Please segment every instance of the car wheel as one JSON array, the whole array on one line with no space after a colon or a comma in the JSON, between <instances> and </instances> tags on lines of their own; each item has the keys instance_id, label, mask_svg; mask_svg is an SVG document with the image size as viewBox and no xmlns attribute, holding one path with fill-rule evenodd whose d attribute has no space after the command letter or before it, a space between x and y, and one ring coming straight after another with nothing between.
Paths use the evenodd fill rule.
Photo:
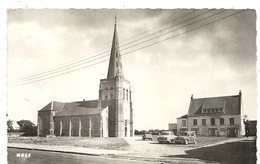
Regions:
<instances>
[{"instance_id":1,"label":"car wheel","mask_svg":"<svg viewBox=\"0 0 260 164\"><path fill-rule=\"evenodd\" d=\"M189 142L186 138L185 143L186 146Z\"/></svg>"},{"instance_id":2,"label":"car wheel","mask_svg":"<svg viewBox=\"0 0 260 164\"><path fill-rule=\"evenodd\" d=\"M164 142L160 141L158 142L161 144Z\"/></svg>"}]
</instances>

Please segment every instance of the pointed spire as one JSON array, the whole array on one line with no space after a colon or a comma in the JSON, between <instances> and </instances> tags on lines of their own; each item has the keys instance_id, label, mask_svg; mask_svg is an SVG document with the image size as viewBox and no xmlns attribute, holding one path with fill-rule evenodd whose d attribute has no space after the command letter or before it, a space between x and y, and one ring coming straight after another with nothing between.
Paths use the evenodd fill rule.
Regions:
<instances>
[{"instance_id":1,"label":"pointed spire","mask_svg":"<svg viewBox=\"0 0 260 164\"><path fill-rule=\"evenodd\" d=\"M107 78L113 78L117 76L117 75L120 76L124 77L122 65L121 56L119 47L119 43L117 34L116 25L116 14L115 16L115 21L114 32L112 44L110 56L109 66L108 71Z\"/></svg>"},{"instance_id":2,"label":"pointed spire","mask_svg":"<svg viewBox=\"0 0 260 164\"><path fill-rule=\"evenodd\" d=\"M116 24L116 19L117 21L116 13L115 15L115 26Z\"/></svg>"}]
</instances>

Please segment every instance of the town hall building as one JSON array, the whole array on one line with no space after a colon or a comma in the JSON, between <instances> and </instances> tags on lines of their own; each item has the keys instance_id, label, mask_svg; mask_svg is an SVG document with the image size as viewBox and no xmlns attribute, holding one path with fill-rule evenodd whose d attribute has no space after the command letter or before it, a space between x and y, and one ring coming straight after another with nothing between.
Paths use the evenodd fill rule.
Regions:
<instances>
[{"instance_id":1,"label":"town hall building","mask_svg":"<svg viewBox=\"0 0 260 164\"><path fill-rule=\"evenodd\" d=\"M217 97L195 98L191 95L190 106L189 104L188 114L182 116L177 119L177 133L180 134L185 131L194 131L197 135L202 136L214 136L237 137L242 137L245 133L244 117L242 103L242 94L240 90L238 95L225 96Z\"/></svg>"},{"instance_id":2,"label":"town hall building","mask_svg":"<svg viewBox=\"0 0 260 164\"><path fill-rule=\"evenodd\" d=\"M114 26L114 31L107 76L107 78L100 80L99 93L99 99L95 100L90 100L66 103L62 102L53 101L38 111L38 136L68 136L91 137L133 137L134 130L133 129L133 113L131 93L132 93L130 81L125 79L123 69L118 38L117 33L116 22Z\"/></svg>"}]
</instances>

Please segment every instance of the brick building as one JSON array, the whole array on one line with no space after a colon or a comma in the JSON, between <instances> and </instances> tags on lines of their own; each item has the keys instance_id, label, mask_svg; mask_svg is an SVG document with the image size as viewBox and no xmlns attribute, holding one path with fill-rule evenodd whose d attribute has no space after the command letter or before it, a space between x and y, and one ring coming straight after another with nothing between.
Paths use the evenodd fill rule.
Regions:
<instances>
[{"instance_id":1,"label":"brick building","mask_svg":"<svg viewBox=\"0 0 260 164\"><path fill-rule=\"evenodd\" d=\"M100 137L132 137L134 132L133 129L133 111L131 97L131 86L130 81L126 80L124 76L117 32L116 23L115 24L112 45L108 70L107 79L100 79L99 96L99 100L82 101L67 103L53 101L46 105L45 107L38 111L38 135L43 136L47 135L66 136L77 136Z\"/></svg>"},{"instance_id":2,"label":"brick building","mask_svg":"<svg viewBox=\"0 0 260 164\"><path fill-rule=\"evenodd\" d=\"M177 132L180 133L183 131L195 131L197 135L206 136L219 136L236 137L240 137L245 135L245 129L243 113L242 108L242 95L241 90L238 95L217 97L201 98L193 98L193 94L191 97L190 105L188 110L188 114L177 118Z\"/></svg>"}]
</instances>

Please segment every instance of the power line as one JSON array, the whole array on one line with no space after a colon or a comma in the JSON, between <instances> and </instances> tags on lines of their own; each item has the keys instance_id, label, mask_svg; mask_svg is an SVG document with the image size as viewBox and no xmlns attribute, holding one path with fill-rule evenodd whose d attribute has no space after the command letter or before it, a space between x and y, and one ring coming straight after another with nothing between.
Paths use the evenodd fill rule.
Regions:
<instances>
[{"instance_id":1,"label":"power line","mask_svg":"<svg viewBox=\"0 0 260 164\"><path fill-rule=\"evenodd\" d=\"M9 84L13 84L18 83L25 81L32 80L40 77L47 76L51 74L63 71L67 69L73 68L90 62L106 57L108 55L104 55L95 59L94 59L91 58L94 58L105 53L110 52L108 51L101 53L97 55L93 56L78 62L71 63L65 66L60 67L56 69L46 72L40 74L25 78L18 80L14 82L10 82ZM209 12L213 10L210 10L203 13L200 13L200 14L189 19L176 24L170 26L164 29L170 29L168 28L173 27L180 24L184 22L186 22L190 20L200 16ZM138 42L140 40L147 37L146 35L145 37L143 37L131 42L132 43ZM125 51L123 50L128 49L137 45L140 44L140 43L134 45L121 50L121 51ZM158 37L154 37L154 38L141 42L142 43L144 43L146 42L154 39ZM156 31L155 33L148 35L148 37L153 35L157 33ZM128 43L121 46L122 47L123 47L131 43ZM93 60L86 61L88 59L92 59ZM159 37L166 35L164 34L160 36ZM160 32L164 30L162 30L158 31ZM185 15L187 15L186 13ZM75 65L76 64L78 65ZM74 65L76 66L73 66Z\"/></svg>"},{"instance_id":2,"label":"power line","mask_svg":"<svg viewBox=\"0 0 260 164\"><path fill-rule=\"evenodd\" d=\"M9 81L9 83L15 83L31 79L36 78L40 76L44 76L44 74L49 74L49 72L54 72L54 73L58 71L56 70L62 69L66 67L81 63L83 63L83 64L88 60L96 57L103 54L111 52L109 51L111 50L106 50L108 51L105 51L94 56L89 57L76 62L71 62L66 65L61 66L52 70L47 71L32 75L32 76L25 77L20 79ZM171 20L171 21L164 24L163 25L167 24L173 21L181 18L185 16L194 12L195 11L192 11L187 14L183 15L180 17L176 18L173 20ZM128 44L121 45L121 47L125 47L124 46L132 43L132 42L135 42L141 39L138 39L131 42L131 43L126 43ZM158 26L150 30L147 31L150 31L156 28L161 27L159 26ZM103 58L105 56L98 58L97 59ZM136 37L135 35L134 37L130 37L132 38ZM144 36L142 39L145 38ZM130 39L125 39L128 40ZM92 59L91 61L93 61Z\"/></svg>"},{"instance_id":3,"label":"power line","mask_svg":"<svg viewBox=\"0 0 260 164\"><path fill-rule=\"evenodd\" d=\"M151 44L147 45L131 51L127 52L126 53L121 56L123 56L130 53L146 48L151 46L162 42L179 36L189 32L191 32L198 29L206 26L221 20L232 16L234 15L242 12L246 10L241 10L241 11L231 14L215 20L211 22L205 24L192 29L186 31L181 33L167 38ZM104 60L103 60L93 64L78 68L77 69L68 71L61 74L50 76L52 77L48 77L32 81L19 84L15 85L11 85L14 86L18 86L28 84L30 83L39 81L47 79L54 77L55 77L68 73L72 72L85 68L102 63L108 60L108 59Z\"/></svg>"},{"instance_id":4,"label":"power line","mask_svg":"<svg viewBox=\"0 0 260 164\"><path fill-rule=\"evenodd\" d=\"M110 51L109 50L106 49L110 49L111 46L108 46L104 48L93 52L90 54L88 55L94 55L94 54L103 50L107 50L108 51L103 52L100 54L94 56L88 57L86 59L86 55L82 56L67 63L64 63L54 67L50 67L53 68L53 69L32 74L33 75L28 75L25 77L21 77L21 78L10 81L7 83L15 83L15 82L23 80L31 77L38 76L40 75L38 74L44 74L50 71L52 71L56 69L59 69L61 67L66 67L68 65L75 64L73 63L77 64L78 62L82 62L82 61L90 59L96 56L101 55ZM182 16L169 21L163 24L163 25L171 22L182 17L191 13L195 11L196 10L189 12L189 13ZM160 20L161 21L173 16L176 14L182 12L180 11L177 12L172 14ZM126 36L130 34L135 33L142 30L144 28L142 28L128 34L124 36ZM132 38L137 37L135 36L130 38L125 39L122 41L120 42L122 43ZM99 48L105 45L107 45L108 44L104 44L100 46L99 47ZM150 31L154 29L156 28L154 28L147 31L146 32ZM163 26L162 25L155 27L157 28L161 26ZM76 61L77 62L72 62L72 61ZM157 21L157 22L154 22L156 23L160 21ZM154 24L154 23L151 23L149 24ZM58 68L56 68L57 66Z\"/></svg>"},{"instance_id":5,"label":"power line","mask_svg":"<svg viewBox=\"0 0 260 164\"><path fill-rule=\"evenodd\" d=\"M138 49L137 49L138 51L139 49L143 49L144 47L148 47L150 46L156 44L165 40L163 40L155 43L157 43L149 44L150 45L145 46ZM87 65L86 67L81 67L82 68L76 69L76 70L82 69L88 67ZM75 71L75 70L72 70L72 71L68 71L67 73ZM136 51L136 50L131 51L132 52ZM165 39L168 40L169 38ZM178 34L178 37L180 34ZM126 54L130 52L127 52ZM106 60L103 60L103 61L106 61ZM57 75L52 76L53 77ZM184 33L186 33L185 31ZM100 63L99 61L98 63ZM63 72L62 74L64 74ZM44 79L46 79L45 77ZM96 65L94 64L94 65ZM47 78L49 78L47 77ZM182 34L183 34L183 33ZM170 37L171 38L171 37ZM91 65L92 66L92 65Z\"/></svg>"}]
</instances>

